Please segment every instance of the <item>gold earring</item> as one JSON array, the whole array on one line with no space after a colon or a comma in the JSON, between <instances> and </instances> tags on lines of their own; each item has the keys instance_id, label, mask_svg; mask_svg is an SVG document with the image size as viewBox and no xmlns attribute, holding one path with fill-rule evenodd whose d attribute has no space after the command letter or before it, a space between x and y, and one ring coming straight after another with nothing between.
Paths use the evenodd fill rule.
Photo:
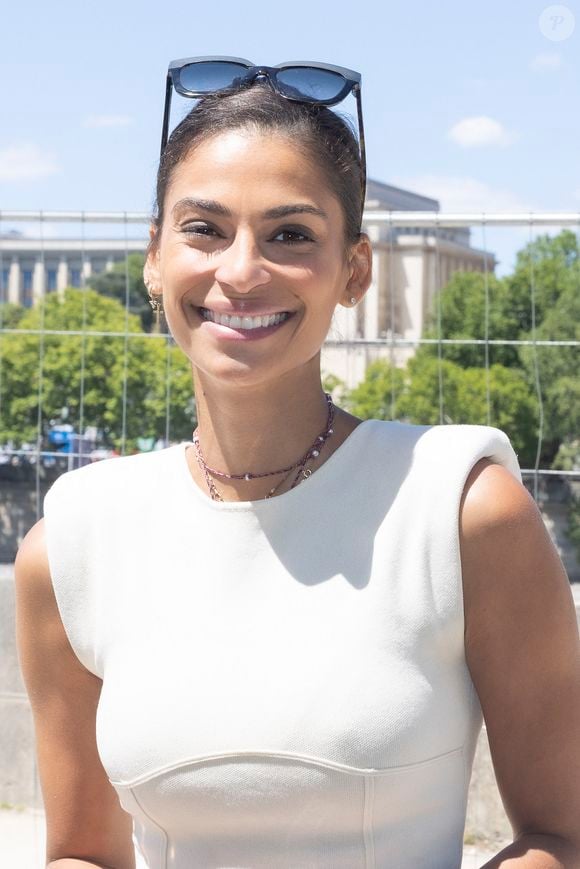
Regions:
<instances>
[{"instance_id":1,"label":"gold earring","mask_svg":"<svg viewBox=\"0 0 580 869\"><path fill-rule=\"evenodd\" d=\"M156 327L159 327L160 314L164 313L160 300L153 294L151 284L147 281L145 284L148 291L149 297L149 302L155 315L156 319Z\"/></svg>"}]
</instances>

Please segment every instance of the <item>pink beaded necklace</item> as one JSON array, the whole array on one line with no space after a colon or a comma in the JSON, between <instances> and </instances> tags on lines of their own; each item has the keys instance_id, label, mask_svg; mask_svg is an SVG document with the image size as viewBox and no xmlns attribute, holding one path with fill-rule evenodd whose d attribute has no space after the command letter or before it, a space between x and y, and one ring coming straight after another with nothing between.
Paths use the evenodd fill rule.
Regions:
<instances>
[{"instance_id":1,"label":"pink beaded necklace","mask_svg":"<svg viewBox=\"0 0 580 869\"><path fill-rule=\"evenodd\" d=\"M247 480L280 474L285 475L276 486L274 486L264 498L271 498L293 470L298 470L290 488L294 488L300 482L311 475L312 470L305 467L308 462L318 457L322 448L328 439L333 433L332 425L334 420L335 408L330 394L325 393L328 409L327 420L325 430L319 434L311 445L298 461L287 467L273 471L257 473L247 472L239 474L232 474L209 467L204 460L199 441L198 428L194 430L192 438L198 463L202 470L212 499L219 501L224 500L218 491L211 477L215 476L230 479L242 479Z\"/></svg>"}]
</instances>

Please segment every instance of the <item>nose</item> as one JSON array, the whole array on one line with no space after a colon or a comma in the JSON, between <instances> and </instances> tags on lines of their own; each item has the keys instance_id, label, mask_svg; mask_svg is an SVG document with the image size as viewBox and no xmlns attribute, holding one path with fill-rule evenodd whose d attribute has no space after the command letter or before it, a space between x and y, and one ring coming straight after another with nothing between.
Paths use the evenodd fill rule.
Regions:
<instances>
[{"instance_id":1,"label":"nose","mask_svg":"<svg viewBox=\"0 0 580 869\"><path fill-rule=\"evenodd\" d=\"M218 255L219 263L215 271L215 279L221 284L226 284L232 289L238 292L247 293L258 287L270 282L271 277L269 272L264 267L262 256L251 233L247 232L239 232L232 243Z\"/></svg>"}]
</instances>

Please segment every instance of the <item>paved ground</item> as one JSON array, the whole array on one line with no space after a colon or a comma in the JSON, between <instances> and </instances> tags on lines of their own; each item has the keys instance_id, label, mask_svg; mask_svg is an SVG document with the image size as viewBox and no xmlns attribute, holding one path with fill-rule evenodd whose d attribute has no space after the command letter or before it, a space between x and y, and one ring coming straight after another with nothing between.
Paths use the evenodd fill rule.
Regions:
<instances>
[{"instance_id":1,"label":"paved ground","mask_svg":"<svg viewBox=\"0 0 580 869\"><path fill-rule=\"evenodd\" d=\"M0 866L12 869L44 869L45 840L44 821L43 811L26 809L21 811L0 809ZM473 846L466 846L461 869L478 869L494 855L497 851L492 852L482 851Z\"/></svg>"},{"instance_id":2,"label":"paved ground","mask_svg":"<svg viewBox=\"0 0 580 869\"><path fill-rule=\"evenodd\" d=\"M22 811L5 809L0 811L0 866L12 869L44 869L44 845L45 841L44 828L44 813L39 810L33 810L27 809Z\"/></svg>"}]
</instances>

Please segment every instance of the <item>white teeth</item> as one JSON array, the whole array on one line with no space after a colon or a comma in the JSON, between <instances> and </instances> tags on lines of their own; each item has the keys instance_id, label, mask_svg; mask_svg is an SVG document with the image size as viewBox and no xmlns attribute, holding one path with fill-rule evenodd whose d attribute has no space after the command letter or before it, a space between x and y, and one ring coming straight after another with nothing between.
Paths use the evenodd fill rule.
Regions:
<instances>
[{"instance_id":1,"label":"white teeth","mask_svg":"<svg viewBox=\"0 0 580 869\"><path fill-rule=\"evenodd\" d=\"M286 319L290 313L282 312L273 315L257 316L257 317L220 314L205 308L201 308L202 316L206 319L231 328L252 330L251 329L275 325Z\"/></svg>"}]
</instances>

